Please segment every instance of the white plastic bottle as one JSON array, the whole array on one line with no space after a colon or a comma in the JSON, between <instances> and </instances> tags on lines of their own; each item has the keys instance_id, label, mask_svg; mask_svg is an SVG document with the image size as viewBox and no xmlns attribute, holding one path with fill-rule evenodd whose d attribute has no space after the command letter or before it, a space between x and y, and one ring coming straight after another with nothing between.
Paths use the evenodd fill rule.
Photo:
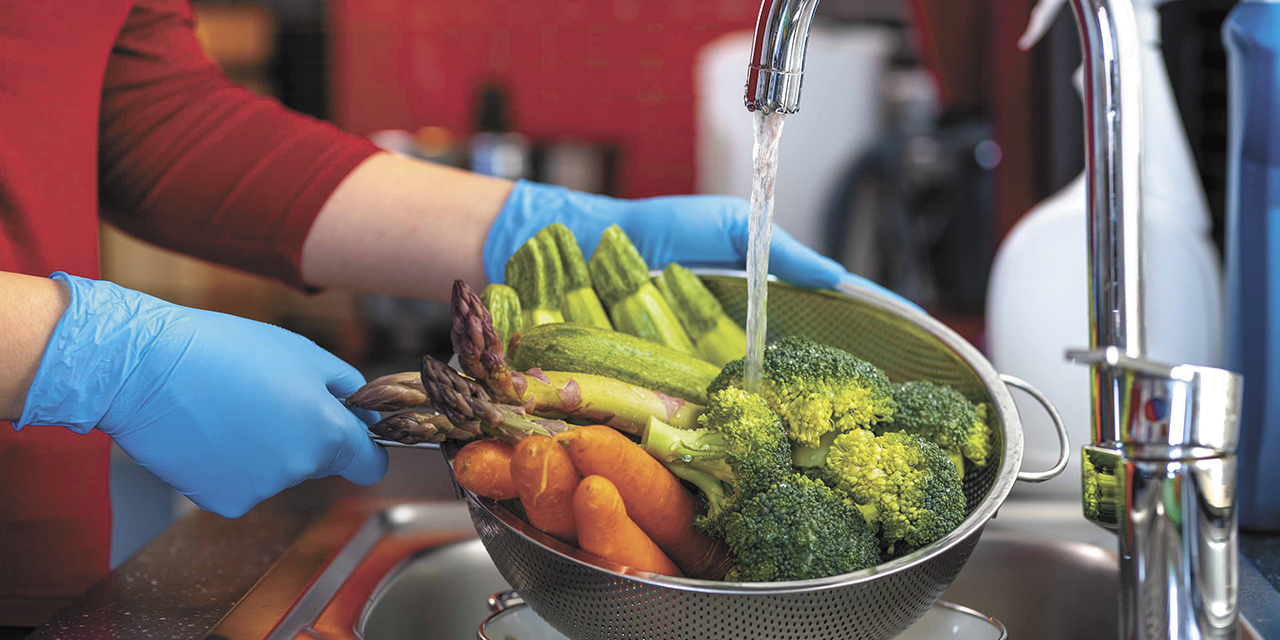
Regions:
<instances>
[{"instance_id":1,"label":"white plastic bottle","mask_svg":"<svg viewBox=\"0 0 1280 640\"><path fill-rule=\"evenodd\" d=\"M998 250L992 268L986 313L989 356L998 371L1029 380L1047 394L1065 418L1072 445L1071 464L1063 475L1042 485L1019 485L1015 493L1061 496L1080 495L1079 447L1091 441L1088 368L1065 361L1064 352L1069 348L1088 347L1086 208L1085 176L1081 174L1069 185L1031 210L1016 224ZM1142 39L1143 146L1142 151L1144 298L1148 358L1171 363L1222 366L1223 350L1222 278L1220 260L1210 237L1211 216L1161 54L1158 6L1170 0L1133 0ZM1058 448L1051 424L1036 403L1014 391L1026 438L1025 469L1046 469L1054 463ZM1021 43L1025 50L1038 40L1063 5L1065 0L1042 0ZM1079 70L1075 87L1083 94Z\"/></svg>"}]
</instances>

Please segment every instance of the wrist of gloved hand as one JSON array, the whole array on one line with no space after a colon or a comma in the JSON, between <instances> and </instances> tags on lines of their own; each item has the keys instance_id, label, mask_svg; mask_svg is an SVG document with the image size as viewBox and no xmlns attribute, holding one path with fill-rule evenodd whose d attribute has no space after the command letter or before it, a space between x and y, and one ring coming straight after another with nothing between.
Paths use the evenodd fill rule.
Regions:
<instances>
[{"instance_id":1,"label":"wrist of gloved hand","mask_svg":"<svg viewBox=\"0 0 1280 640\"><path fill-rule=\"evenodd\" d=\"M387 467L386 453L369 440L365 424L338 401L365 383L358 371L299 335L276 327L228 315L177 306L109 283L59 274L51 276L68 284L71 302L50 339L26 399L17 429L32 424L61 425L82 433L94 428L106 433L139 464L207 510L234 517L281 490L310 478L339 475L363 485L380 480Z\"/></svg>"},{"instance_id":2,"label":"wrist of gloved hand","mask_svg":"<svg viewBox=\"0 0 1280 640\"><path fill-rule=\"evenodd\" d=\"M744 269L749 239L749 203L739 198L708 195L659 197L634 200L624 200L519 180L494 223L484 246L484 268L490 282L505 282L505 263L527 240L551 223L560 222L573 232L588 259L606 228L615 223L629 236L651 269L661 269L674 261L690 268ZM847 272L840 264L808 248L775 224L770 245L769 272L787 283L806 288L834 289L842 284L875 290L914 307L910 302L875 283Z\"/></svg>"},{"instance_id":3,"label":"wrist of gloved hand","mask_svg":"<svg viewBox=\"0 0 1280 640\"><path fill-rule=\"evenodd\" d=\"M161 311L165 304L157 299L104 282L75 277L59 271L50 277L67 285L70 295L69 305L53 332L25 401L23 412L14 428L21 429L31 424L59 425L83 434L99 426L151 343L157 339L164 326Z\"/></svg>"}]
</instances>

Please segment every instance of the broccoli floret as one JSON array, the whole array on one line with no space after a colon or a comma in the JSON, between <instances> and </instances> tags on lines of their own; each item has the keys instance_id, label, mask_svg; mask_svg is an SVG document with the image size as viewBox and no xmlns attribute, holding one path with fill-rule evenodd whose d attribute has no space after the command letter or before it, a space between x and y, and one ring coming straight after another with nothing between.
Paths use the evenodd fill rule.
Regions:
<instances>
[{"instance_id":1,"label":"broccoli floret","mask_svg":"<svg viewBox=\"0 0 1280 640\"><path fill-rule=\"evenodd\" d=\"M702 428L690 430L676 428L651 418L641 444L651 456L661 461L677 476L695 485L702 491L707 503L707 514L698 520L699 527L712 534L719 532L721 516L735 509L747 497L766 490L790 474L790 445L780 420L758 396L733 388L712 393L705 411L698 419Z\"/></svg>"},{"instance_id":2,"label":"broccoli floret","mask_svg":"<svg viewBox=\"0 0 1280 640\"><path fill-rule=\"evenodd\" d=\"M835 437L826 458L822 476L826 483L844 492L870 523L879 525L881 541L888 556L897 557L932 543L957 527L965 517L966 502L960 479L951 460L941 448L919 436L902 432L890 432L878 436L867 430L858 430Z\"/></svg>"},{"instance_id":3,"label":"broccoli floret","mask_svg":"<svg viewBox=\"0 0 1280 640\"><path fill-rule=\"evenodd\" d=\"M935 443L949 454L963 477L963 462L960 457L966 458L978 467L986 466L991 450L991 430L987 422L987 404L975 405L952 387L924 381L893 384L892 393L897 409L892 421L875 426L876 433L902 431L921 436Z\"/></svg>"},{"instance_id":4,"label":"broccoli floret","mask_svg":"<svg viewBox=\"0 0 1280 640\"><path fill-rule=\"evenodd\" d=\"M738 511L727 515L724 524L724 538L738 562L725 579L731 581L777 581L819 578L860 570L877 564L880 559L879 543L872 529L868 527L858 510L849 506L841 496L822 483L794 473L787 479L748 499Z\"/></svg>"},{"instance_id":5,"label":"broccoli floret","mask_svg":"<svg viewBox=\"0 0 1280 640\"><path fill-rule=\"evenodd\" d=\"M867 429L878 423L893 419L895 405L888 378L880 369L837 348L820 344L806 338L788 337L768 345L765 349L760 394L782 421L792 442L798 447L818 447L823 434L848 432L857 429ZM744 361L740 359L729 363L708 387L708 394L730 387L743 388Z\"/></svg>"}]
</instances>

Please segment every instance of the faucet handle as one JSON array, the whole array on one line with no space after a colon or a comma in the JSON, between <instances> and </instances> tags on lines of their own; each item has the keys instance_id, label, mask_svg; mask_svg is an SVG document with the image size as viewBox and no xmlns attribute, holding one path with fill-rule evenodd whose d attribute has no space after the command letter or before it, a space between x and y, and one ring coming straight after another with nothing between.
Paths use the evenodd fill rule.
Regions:
<instances>
[{"instance_id":1,"label":"faucet handle","mask_svg":"<svg viewBox=\"0 0 1280 640\"><path fill-rule=\"evenodd\" d=\"M1066 357L1077 363L1090 365L1114 375L1103 377L1116 382L1115 397L1119 398L1117 422L1120 426L1120 441L1094 444L1126 447L1129 457L1162 459L1233 454L1237 446L1243 377L1225 369L1188 365L1168 365L1128 356L1119 348L1110 346L1094 350L1069 350Z\"/></svg>"}]
</instances>

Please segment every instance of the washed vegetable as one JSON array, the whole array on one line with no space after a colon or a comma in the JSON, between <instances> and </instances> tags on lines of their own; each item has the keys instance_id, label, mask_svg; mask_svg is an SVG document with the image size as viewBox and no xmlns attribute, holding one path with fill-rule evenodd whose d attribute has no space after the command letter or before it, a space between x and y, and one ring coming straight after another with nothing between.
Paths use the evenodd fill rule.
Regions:
<instances>
[{"instance_id":1,"label":"washed vegetable","mask_svg":"<svg viewBox=\"0 0 1280 640\"><path fill-rule=\"evenodd\" d=\"M514 289L504 284L489 284L481 293L481 301L490 314L496 331L504 347L510 343L511 338L523 328L522 310L518 295Z\"/></svg>"},{"instance_id":2,"label":"washed vegetable","mask_svg":"<svg viewBox=\"0 0 1280 640\"><path fill-rule=\"evenodd\" d=\"M553 238L549 235L540 233L529 240L510 258L505 266L505 283L513 288L518 295L522 310L522 325L527 328L545 324L565 321L561 307L565 290L565 280L560 253Z\"/></svg>"},{"instance_id":3,"label":"washed vegetable","mask_svg":"<svg viewBox=\"0 0 1280 640\"><path fill-rule=\"evenodd\" d=\"M732 387L714 393L697 431L682 431L652 421L643 443L645 450L664 463L674 474L698 487L707 504L707 513L695 520L699 529L725 540L737 562L725 579L733 581L766 581L816 578L859 570L879 562L879 541L856 508L847 505L844 495L797 473L792 469L790 444L780 420L760 397Z\"/></svg>"},{"instance_id":4,"label":"washed vegetable","mask_svg":"<svg viewBox=\"0 0 1280 640\"><path fill-rule=\"evenodd\" d=\"M986 466L991 447L991 431L987 421L987 404L975 405L952 387L925 381L918 381L893 385L892 392L897 408L892 421L875 426L878 434L888 431L903 431L924 437L947 451L963 477L963 456L979 467Z\"/></svg>"},{"instance_id":5,"label":"washed vegetable","mask_svg":"<svg viewBox=\"0 0 1280 640\"><path fill-rule=\"evenodd\" d=\"M672 308L703 359L719 367L745 356L747 344L745 330L726 315L720 302L694 273L676 263L671 263L664 269L663 273L652 280Z\"/></svg>"},{"instance_id":6,"label":"washed vegetable","mask_svg":"<svg viewBox=\"0 0 1280 640\"><path fill-rule=\"evenodd\" d=\"M576 324L563 323L544 325L522 331L509 345L507 359L511 367L521 371L536 368L545 370L587 373L611 378L692 402L706 404L706 387L720 373L720 368L695 356L625 333Z\"/></svg>"},{"instance_id":7,"label":"washed vegetable","mask_svg":"<svg viewBox=\"0 0 1280 640\"><path fill-rule=\"evenodd\" d=\"M349 407L365 409L373 411L398 411L426 404L427 397L418 372L405 372L395 374L385 375L367 383L346 399L345 404Z\"/></svg>"},{"instance_id":8,"label":"washed vegetable","mask_svg":"<svg viewBox=\"0 0 1280 640\"><path fill-rule=\"evenodd\" d=\"M510 465L510 472L529 523L540 530L569 544L575 544L577 540L577 530L574 513L574 493L581 479L567 452L550 438L542 436L531 436L522 440L515 446Z\"/></svg>"},{"instance_id":9,"label":"washed vegetable","mask_svg":"<svg viewBox=\"0 0 1280 640\"><path fill-rule=\"evenodd\" d=\"M882 544L888 556L900 556L934 542L957 527L964 520L966 503L960 478L951 460L941 448L919 436L902 432L890 432L878 436L868 430L857 430L836 436L817 475L829 485L843 492L859 509L868 523L878 525Z\"/></svg>"},{"instance_id":10,"label":"washed vegetable","mask_svg":"<svg viewBox=\"0 0 1280 640\"><path fill-rule=\"evenodd\" d=\"M701 428L694 430L678 429L654 419L650 421L642 442L645 451L664 464L676 476L698 487L706 502L706 514L698 519L699 529L714 534L722 534L721 520L726 513L736 511L744 500L791 476L790 444L780 421L760 397L732 387L713 394L706 411L699 420Z\"/></svg>"},{"instance_id":11,"label":"washed vegetable","mask_svg":"<svg viewBox=\"0 0 1280 640\"><path fill-rule=\"evenodd\" d=\"M511 372L506 365L504 354L504 344L496 330L490 313L472 288L460 279L454 282L452 291L451 318L451 341L463 372L482 383L498 402L520 406L524 405L527 385L523 376Z\"/></svg>"},{"instance_id":12,"label":"washed vegetable","mask_svg":"<svg viewBox=\"0 0 1280 640\"><path fill-rule=\"evenodd\" d=\"M496 500L509 500L517 497L516 487L511 475L511 462L514 448L509 444L495 440L478 440L469 443L461 448L456 455L453 464L454 477L462 487L476 494Z\"/></svg>"},{"instance_id":13,"label":"washed vegetable","mask_svg":"<svg viewBox=\"0 0 1280 640\"><path fill-rule=\"evenodd\" d=\"M484 386L498 400L509 405L522 407L525 412L546 417L573 419L580 422L605 424L633 434L641 433L651 415L678 426L694 427L702 406L610 378L584 373L571 373L531 369L523 374L511 371L508 367L489 316L470 287L458 280L454 289L452 337L455 351L465 371Z\"/></svg>"},{"instance_id":14,"label":"washed vegetable","mask_svg":"<svg viewBox=\"0 0 1280 640\"><path fill-rule=\"evenodd\" d=\"M695 356L697 351L671 307L649 278L649 270L642 257L621 228L615 225L606 229L588 265L595 290L608 310L615 329Z\"/></svg>"},{"instance_id":15,"label":"washed vegetable","mask_svg":"<svg viewBox=\"0 0 1280 640\"><path fill-rule=\"evenodd\" d=\"M792 476L749 498L738 511L727 514L723 526L725 538L737 562L725 579L731 581L777 581L819 578L851 572L871 567L880 562L880 547L873 530L868 527L858 510L848 505L842 496L822 483L799 474Z\"/></svg>"},{"instance_id":16,"label":"washed vegetable","mask_svg":"<svg viewBox=\"0 0 1280 640\"><path fill-rule=\"evenodd\" d=\"M684 576L672 561L628 515L623 499L613 483L600 475L590 475L582 480L576 490L574 498L574 513L578 524L580 548L600 557L634 569L665 575L680 577Z\"/></svg>"},{"instance_id":17,"label":"washed vegetable","mask_svg":"<svg viewBox=\"0 0 1280 640\"><path fill-rule=\"evenodd\" d=\"M618 431L602 425L590 425L559 434L554 439L566 447L575 466L583 475L599 475L609 479L619 489L631 518L676 564L686 575L709 579L721 579L731 562L724 543L695 528L694 521L698 511L698 502L663 465Z\"/></svg>"},{"instance_id":18,"label":"washed vegetable","mask_svg":"<svg viewBox=\"0 0 1280 640\"><path fill-rule=\"evenodd\" d=\"M459 374L444 363L427 356L420 359L420 372L430 406L443 415L456 427L470 431L475 434L514 443L530 435L550 436L568 429L568 425L558 420L538 420L527 415L522 407L507 405L494 401L480 384Z\"/></svg>"},{"instance_id":19,"label":"washed vegetable","mask_svg":"<svg viewBox=\"0 0 1280 640\"><path fill-rule=\"evenodd\" d=\"M604 308L593 287L585 261L575 236L567 227L558 222L543 229L538 235L546 234L556 246L560 257L565 284L561 308L566 321L611 330L612 325Z\"/></svg>"},{"instance_id":20,"label":"washed vegetable","mask_svg":"<svg viewBox=\"0 0 1280 640\"><path fill-rule=\"evenodd\" d=\"M895 407L888 378L880 369L837 348L820 344L806 338L788 337L768 345L765 349L760 394L782 421L795 448L796 455L804 455L803 447L821 447L821 437L829 433L842 433L870 427L893 419ZM708 394L730 387L743 388L744 360L736 360L728 364L708 388Z\"/></svg>"},{"instance_id":21,"label":"washed vegetable","mask_svg":"<svg viewBox=\"0 0 1280 640\"><path fill-rule=\"evenodd\" d=\"M428 414L413 412L405 412L387 416L368 428L370 432L384 439L411 445L425 442L439 443L449 439L461 441L472 440L478 435L472 431L456 428L444 415Z\"/></svg>"}]
</instances>

